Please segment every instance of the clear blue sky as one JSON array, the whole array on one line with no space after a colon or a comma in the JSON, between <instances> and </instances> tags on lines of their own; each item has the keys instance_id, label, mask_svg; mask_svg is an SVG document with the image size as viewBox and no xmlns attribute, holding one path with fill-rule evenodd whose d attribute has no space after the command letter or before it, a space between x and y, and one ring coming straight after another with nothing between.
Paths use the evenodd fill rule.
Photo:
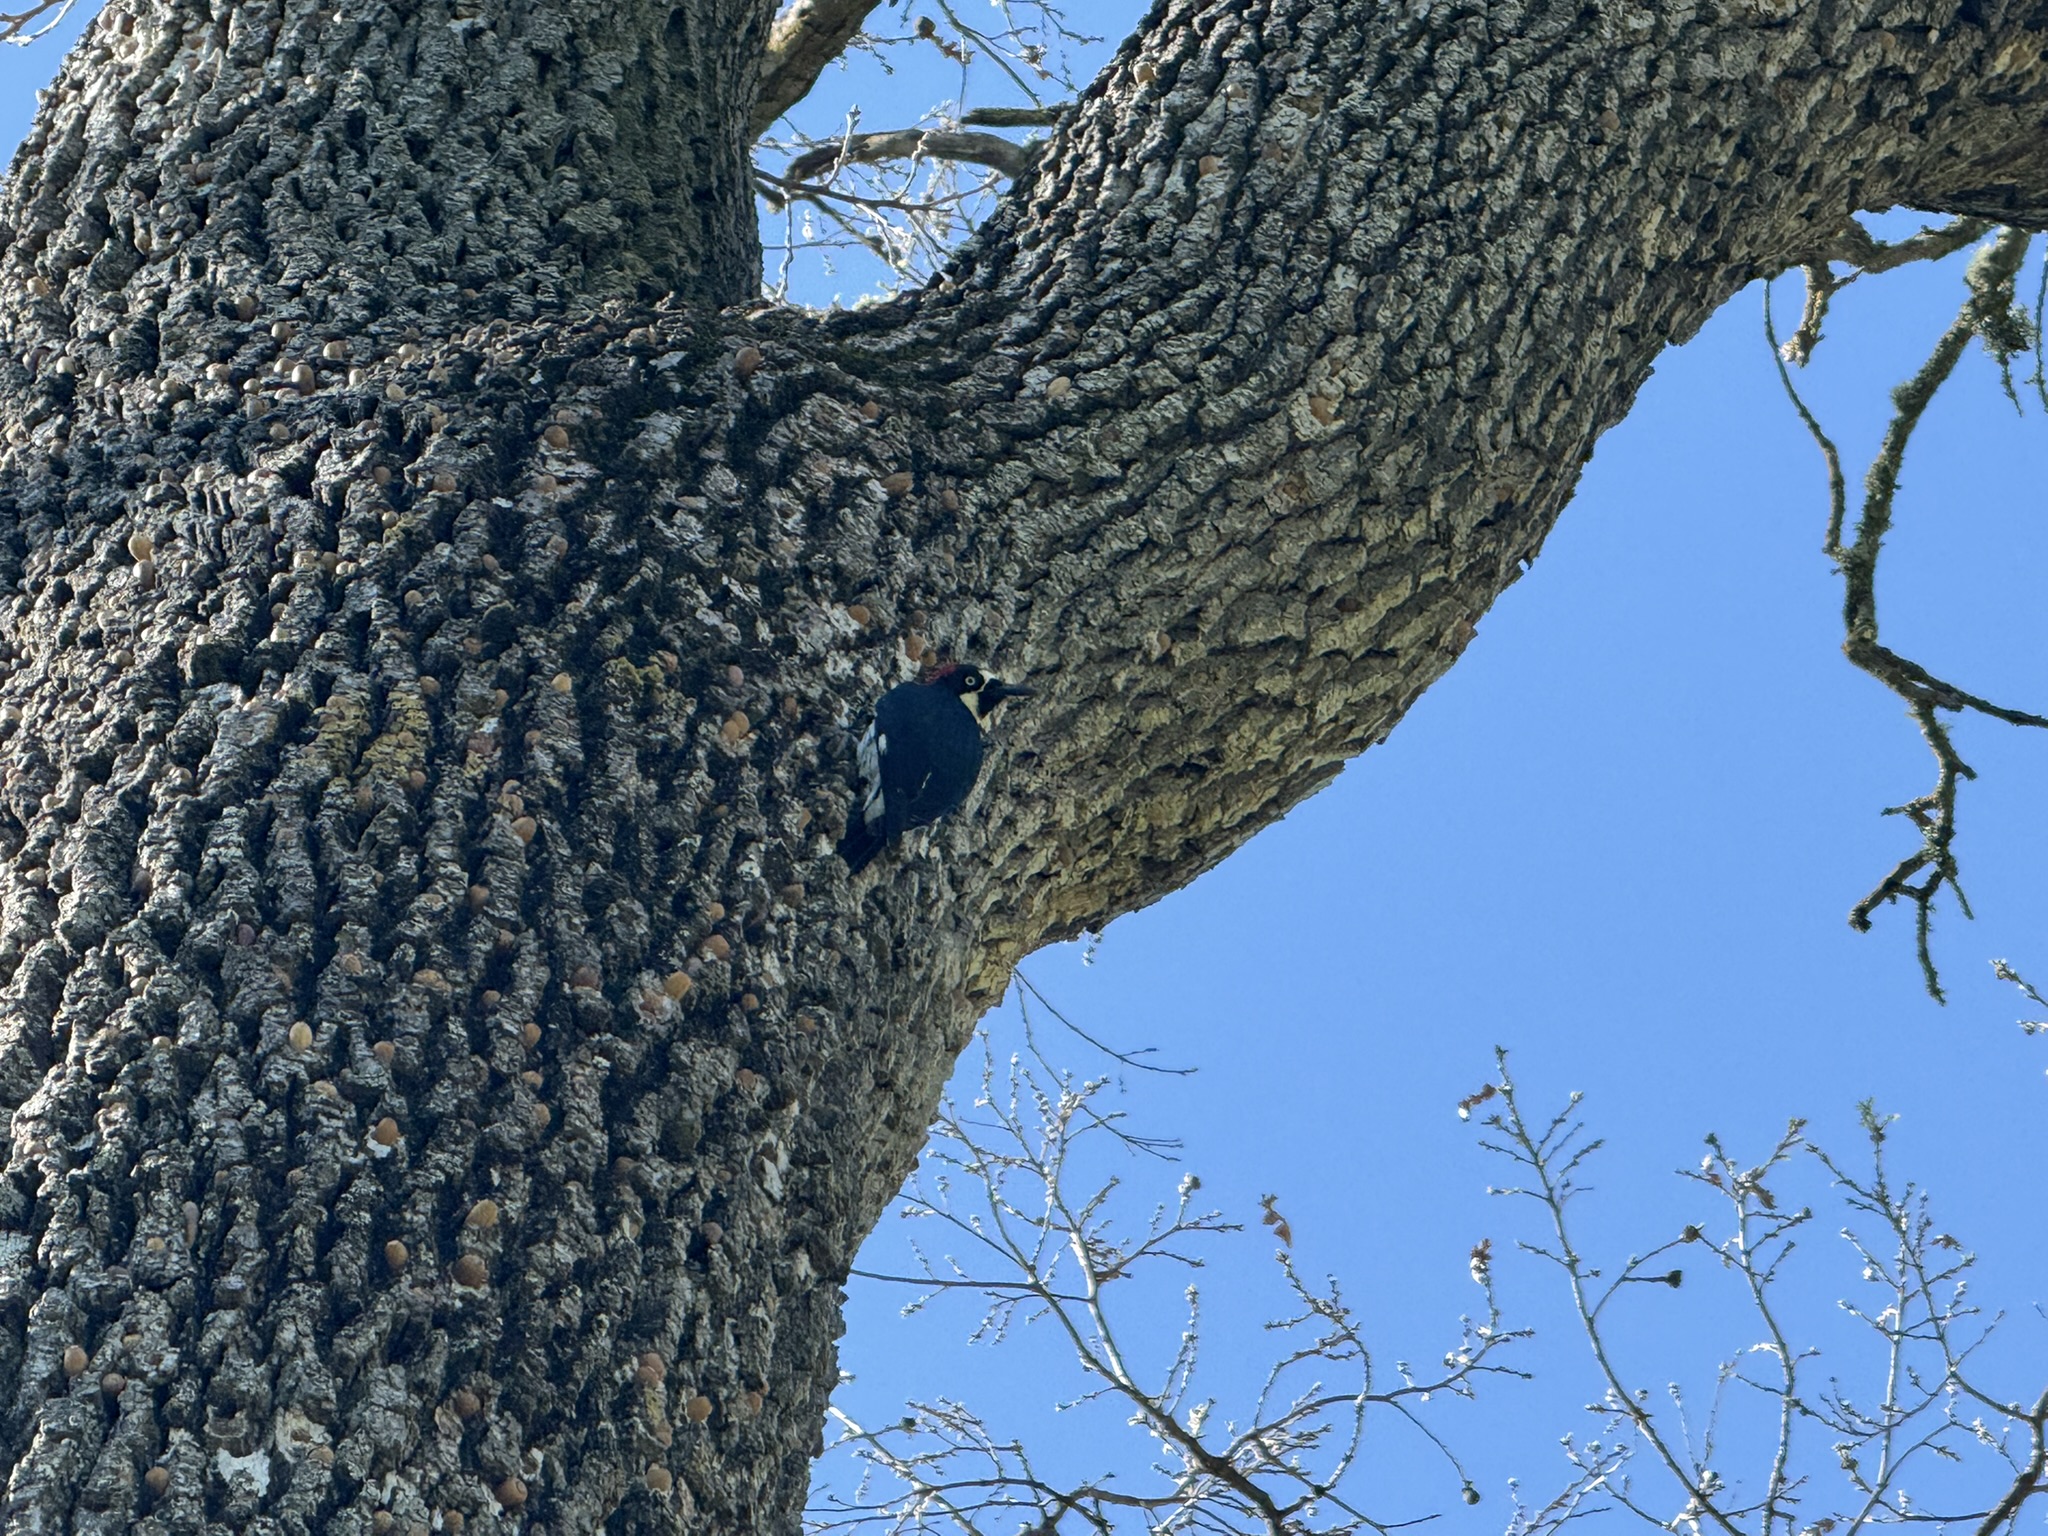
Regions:
<instances>
[{"instance_id":1,"label":"clear blue sky","mask_svg":"<svg viewBox=\"0 0 2048 1536\"><path fill-rule=\"evenodd\" d=\"M1839 584L1820 552L1825 490L1819 460L1778 390L1752 288L1661 364L1628 422L1605 438L1541 560L1481 624L1478 641L1382 747L1196 885L1110 927L1091 965L1072 947L1026 962L1035 983L1094 1033L1200 1067L1191 1078L1131 1080L1128 1106L1144 1128L1179 1137L1216 1204L1251 1222L1261 1193L1278 1194L1305 1270L1338 1274L1392 1359L1437 1357L1478 1295L1465 1273L1470 1245L1491 1235L1509 1315L1542 1331L1522 1362L1539 1373L1440 1419L1486 1499L1469 1511L1415 1440L1388 1429L1358 1495L1382 1519L1444 1511L1443 1530L1500 1530L1509 1475L1539 1495L1560 1475L1557 1436L1594 1428L1581 1406L1598 1394L1552 1275L1509 1250L1531 1219L1484 1192L1499 1177L1453 1112L1505 1044L1535 1108L1578 1088L1606 1146L1582 1217L1587 1245L1617 1258L1714 1211L1670 1172L1697 1164L1705 1131L1758 1155L1791 1115L1852 1158L1856 1103L1870 1095L1898 1115L1894 1167L1932 1188L1939 1223L1981 1254L1977 1300L2012 1315L1986 1358L1992 1380L2031 1399L2048 1380L2040 1316L2048 1257L2038 1178L2048 1047L2016 1029L2022 1001L1988 967L2000 955L2048 984L2048 739L1970 719L1957 741L1982 778L1965 788L1961 850L1976 923L1944 906L1935 944L1953 1000L1939 1009L1922 994L1903 911L1856 936L1843 914L1909 845L1909 827L1877 813L1930 787L1931 763L1899 704L1840 655ZM1963 685L2024 709L2048 709L2041 592L2048 573L2048 425L2036 399L2020 419L1975 351L1920 429L1880 588L1886 641ZM891 1419L905 1393L960 1395L1021 1430L1074 1384L1044 1377L1040 1342L965 1349L966 1311L941 1305L906 1323L885 1288L855 1287L845 1348L849 1405L868 1419ZM1805 388L1858 474L1882 428L1888 389L1916 367L1961 300L1959 262L1862 282L1842 294ZM1631 1379L1710 1390L1714 1366L1755 1336L1693 1251L1684 1290L1632 1293L1617 1323ZM1268 1345L1236 1300L1268 1285L1270 1240L1246 1235L1207 1276L1214 1382L1224 1391ZM1842 1338L1833 1304L1858 1286L1826 1208L1803 1246L1788 1304L1795 1334L1834 1346ZM905 69L885 82L850 70L869 127L914 117L951 92L949 81ZM0 131L18 137L56 50L0 52ZM796 295L816 303L858 294L857 272L801 277ZM1140 1163L1129 1168L1139 1220L1179 1175ZM1115 1417L1083 1434L1054 1430L1055 1459L1119 1434ZM1178 1332L1177 1282L1153 1292L1157 1338ZM899 1226L885 1223L864 1262L902 1268ZM1090 6L1091 27L1126 29L1136 6ZM1860 1371L1869 1357L1829 1353L1822 1370ZM1793 1198L1825 1199L1818 1177Z\"/></svg>"}]
</instances>

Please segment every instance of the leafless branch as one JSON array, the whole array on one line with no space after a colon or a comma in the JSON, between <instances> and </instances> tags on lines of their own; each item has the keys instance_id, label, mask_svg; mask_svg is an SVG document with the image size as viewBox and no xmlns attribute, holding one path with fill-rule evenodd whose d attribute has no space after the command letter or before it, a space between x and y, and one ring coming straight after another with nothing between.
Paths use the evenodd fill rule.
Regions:
<instances>
[{"instance_id":1,"label":"leafless branch","mask_svg":"<svg viewBox=\"0 0 2048 1536\"><path fill-rule=\"evenodd\" d=\"M751 137L757 138L810 92L827 66L843 54L881 0L797 0L774 22L763 61L760 94L749 127Z\"/></svg>"},{"instance_id":2,"label":"leafless branch","mask_svg":"<svg viewBox=\"0 0 2048 1536\"><path fill-rule=\"evenodd\" d=\"M1498 1100L1482 1144L1514 1166L1519 1184L1497 1192L1530 1198L1543 1209L1545 1236L1522 1247L1561 1269L1605 1388L1602 1436L1588 1443L1564 1442L1571 1473L1563 1492L1538 1508L1516 1499L1510 1536L1536 1536L1603 1509L1619 1509L1660 1528L1697 1533L1709 1527L1734 1536L1856 1536L1870 1526L1917 1523L1968 1524L1984 1536L2005 1528L2048 1479L2048 1391L2029 1402L2005 1398L1980 1385L1971 1362L1991 1330L1966 1299L1964 1278L1974 1259L1933 1221L1923 1191L1892 1184L1884 1153L1890 1119L1862 1105L1871 1171L1854 1173L1805 1140L1803 1122L1794 1121L1760 1163L1747 1163L1709 1135L1705 1159L1682 1177L1713 1192L1727 1213L1723 1236L1691 1223L1644 1255L1630 1257L1611 1281L1574 1243L1569 1208L1580 1189L1574 1174L1592 1150L1573 1096L1564 1113L1542 1124L1526 1120L1503 1053L1497 1053L1497 1079L1465 1106ZM1694 1244L1713 1260L1704 1268L1735 1279L1760 1335L1723 1363L1705 1419L1693 1418L1681 1387L1668 1387L1669 1409L1654 1406L1649 1390L1631 1385L1612 1347L1606 1310L1628 1286L1659 1282L1677 1291L1683 1272L1654 1273L1666 1252ZM1797 1344L1776 1293L1812 1211L1790 1203L1782 1189L1809 1157L1826 1171L1851 1217L1843 1232L1863 1283L1879 1290L1874 1303L1845 1299L1841 1309L1868 1328L1875 1346L1871 1392L1859 1394L1835 1375L1815 1386L1817 1348ZM1719 1432L1725 1392L1756 1393L1771 1409L1770 1447L1753 1481L1730 1472ZM1984 1468L1985 1503L1963 1512L1932 1514L1908 1495L1906 1477L1934 1462ZM1629 1473L1638 1460L1661 1473L1667 1499L1633 1486ZM1817 1489L1822 1457L1835 1463L1844 1489L1829 1506ZM1829 1437L1825 1450L1807 1445L1815 1428ZM2024 1456L2007 1444L2020 1431L2027 1437Z\"/></svg>"},{"instance_id":3,"label":"leafless branch","mask_svg":"<svg viewBox=\"0 0 2048 1536\"><path fill-rule=\"evenodd\" d=\"M73 7L75 0L37 0L25 10L18 12L0 12L0 41L20 46L25 46L46 34L62 23Z\"/></svg>"},{"instance_id":4,"label":"leafless branch","mask_svg":"<svg viewBox=\"0 0 2048 1536\"><path fill-rule=\"evenodd\" d=\"M845 165L877 163L886 160L931 158L983 165L1012 180L1024 175L1037 156L1038 145L1020 144L986 133L953 130L912 128L850 135L844 139L809 150L791 159L782 179L789 182L810 182Z\"/></svg>"},{"instance_id":5,"label":"leafless branch","mask_svg":"<svg viewBox=\"0 0 2048 1536\"><path fill-rule=\"evenodd\" d=\"M1845 263L1863 273L1878 274L1920 261L1939 260L1979 240L1995 227L1991 220L1961 216L1938 228L1924 228L1907 239L1891 242L1877 241L1861 223L1851 220L1824 251L1824 259Z\"/></svg>"},{"instance_id":6,"label":"leafless branch","mask_svg":"<svg viewBox=\"0 0 2048 1536\"><path fill-rule=\"evenodd\" d=\"M1914 262L1938 260L1976 241L1995 227L1987 220L1963 216L1937 229L1925 228L1905 240L1881 243L1859 222L1852 219L1818 255L1801 266L1806 290L1800 326L1782 346L1775 346L1781 361L1805 367L1822 338L1822 326L1834 294L1864 275L1883 273ZM1836 276L1830 264L1844 264L1852 270Z\"/></svg>"},{"instance_id":7,"label":"leafless branch","mask_svg":"<svg viewBox=\"0 0 2048 1536\"><path fill-rule=\"evenodd\" d=\"M1069 29L1060 7L1045 0L995 0L1000 26L975 26L943 0L918 7L901 36L863 30L876 8L871 0L812 0L794 7L776 23L762 108L756 119L757 186L770 213L788 216L780 264L784 289L799 255L814 251L829 273L834 248L858 248L882 263L893 287L920 283L943 263L961 238L984 216L1004 182L1028 174L1040 147L986 130L1048 127L1058 122L1078 90L1069 51L1101 41ZM889 54L904 49L935 51L958 71L958 90L917 123L866 132L856 107L837 134L817 137L789 123L780 138L766 132L815 83L829 59L851 49L873 54L887 70ZM969 100L992 90L1018 99L988 103ZM1046 86L1065 99L1046 100Z\"/></svg>"},{"instance_id":8,"label":"leafless branch","mask_svg":"<svg viewBox=\"0 0 2048 1536\"><path fill-rule=\"evenodd\" d=\"M1920 370L1893 392L1894 414L1866 476L1864 499L1854 535L1845 544L1846 490L1838 451L1793 385L1787 361L1804 362L1817 341L1828 294L1841 285L1822 267L1807 268L1808 299L1799 334L1780 346L1766 301L1766 331L1787 395L1825 457L1829 479L1829 510L1824 548L1844 577L1845 655L1904 701L1936 761L1937 777L1932 791L1885 812L1911 820L1922 839L1850 912L1849 921L1858 931L1868 931L1877 907L1903 899L1915 909L1916 950L1927 990L1938 1002L1946 1000L1930 950L1933 906L1943 888L1952 891L1964 916L1971 915L1954 856L1957 790L1974 772L1961 757L1940 715L1969 711L2022 727L2048 728L2048 717L2003 706L1959 688L1879 642L1875 577L1883 541L1890 529L1905 450L1928 404L1952 373L1972 339L1981 339L2000 367L2008 395L2018 404L2009 358L2035 343L2034 328L2014 300L2014 282L2031 237L2021 230L2003 230L1976 255L1966 273L1967 300ZM1981 221L1959 220L1941 229L1883 248L1858 226L1837 245L1871 272L1950 252L1982 232Z\"/></svg>"},{"instance_id":9,"label":"leafless branch","mask_svg":"<svg viewBox=\"0 0 2048 1536\"><path fill-rule=\"evenodd\" d=\"M961 120L962 127L999 128L1046 127L1056 125L1074 105L1071 100L1029 107L984 107L966 111Z\"/></svg>"},{"instance_id":10,"label":"leafless branch","mask_svg":"<svg viewBox=\"0 0 2048 1536\"><path fill-rule=\"evenodd\" d=\"M1472 1395L1486 1376L1521 1375L1496 1357L1527 1333L1503 1326L1488 1269L1476 1251L1472 1271L1485 1297L1484 1321L1467 1320L1438 1367L1384 1369L1336 1283L1308 1280L1291 1250L1293 1234L1269 1198L1263 1223L1283 1244L1275 1257L1286 1300L1265 1328L1279 1343L1258 1394L1233 1415L1199 1390L1203 1323L1198 1289L1186 1285L1177 1338L1159 1366L1157 1324L1170 1313L1148 1278L1163 1266L1190 1274L1203 1268L1206 1248L1244 1229L1192 1203L1201 1181L1190 1174L1140 1228L1118 1215L1121 1184L1090 1152L1139 1144L1109 1100L1107 1079L1076 1079L1030 1049L1000 1069L989 1055L974 1103L942 1111L926 1168L904 1193L902 1214L937 1226L960 1253L936 1260L914 1247L920 1274L885 1276L911 1288L913 1312L942 1294L979 1293L978 1339L1000 1339L1018 1319L1047 1321L1063 1340L1081 1378L1075 1405L1099 1402L1116 1410L1145 1448L1129 1459L1143 1471L1062 1478L1039 1466L1021 1441L998 1433L979 1411L949 1400L912 1403L903 1419L874 1427L837 1412L842 1447L864 1470L856 1493L820 1496L811 1519L818 1531L1024 1530L1051 1533L1068 1516L1093 1531L1259 1531L1284 1536L1397 1529L1363 1510L1348 1487L1370 1421L1403 1422L1441 1455L1465 1498L1478 1498L1453 1451L1428 1420L1431 1401Z\"/></svg>"}]
</instances>

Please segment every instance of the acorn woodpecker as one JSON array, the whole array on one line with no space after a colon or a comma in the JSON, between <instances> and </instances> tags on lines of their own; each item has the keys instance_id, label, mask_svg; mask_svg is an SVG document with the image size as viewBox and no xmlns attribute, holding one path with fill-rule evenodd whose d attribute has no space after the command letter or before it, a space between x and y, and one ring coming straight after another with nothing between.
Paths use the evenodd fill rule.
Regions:
<instances>
[{"instance_id":1,"label":"acorn woodpecker","mask_svg":"<svg viewBox=\"0 0 2048 1536\"><path fill-rule=\"evenodd\" d=\"M947 662L927 669L914 681L900 684L883 695L857 749L864 793L838 849L854 874L908 829L933 823L958 808L976 783L983 755L983 731L997 707L1007 698L1032 696L1032 689L1004 682L968 665Z\"/></svg>"}]
</instances>

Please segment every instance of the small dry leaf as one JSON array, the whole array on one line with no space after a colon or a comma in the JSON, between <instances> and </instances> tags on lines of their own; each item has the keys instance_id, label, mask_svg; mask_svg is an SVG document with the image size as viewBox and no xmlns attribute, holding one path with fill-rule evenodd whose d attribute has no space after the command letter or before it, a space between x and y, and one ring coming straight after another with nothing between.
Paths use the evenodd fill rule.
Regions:
<instances>
[{"instance_id":1,"label":"small dry leaf","mask_svg":"<svg viewBox=\"0 0 2048 1536\"><path fill-rule=\"evenodd\" d=\"M1283 1245L1291 1248L1292 1240L1290 1227L1286 1220L1276 1209L1277 1196L1265 1195L1260 1197L1260 1204L1262 1209L1261 1224L1272 1228Z\"/></svg>"}]
</instances>

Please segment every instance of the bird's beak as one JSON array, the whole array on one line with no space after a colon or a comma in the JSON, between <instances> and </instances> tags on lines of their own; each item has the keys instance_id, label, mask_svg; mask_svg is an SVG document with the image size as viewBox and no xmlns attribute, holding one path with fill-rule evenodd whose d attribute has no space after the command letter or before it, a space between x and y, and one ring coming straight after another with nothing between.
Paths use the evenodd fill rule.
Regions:
<instances>
[{"instance_id":1,"label":"bird's beak","mask_svg":"<svg viewBox=\"0 0 2048 1536\"><path fill-rule=\"evenodd\" d=\"M1000 680L992 680L980 691L984 708L992 707L1006 699L1035 696L1035 690L1026 686L1004 682Z\"/></svg>"}]
</instances>

